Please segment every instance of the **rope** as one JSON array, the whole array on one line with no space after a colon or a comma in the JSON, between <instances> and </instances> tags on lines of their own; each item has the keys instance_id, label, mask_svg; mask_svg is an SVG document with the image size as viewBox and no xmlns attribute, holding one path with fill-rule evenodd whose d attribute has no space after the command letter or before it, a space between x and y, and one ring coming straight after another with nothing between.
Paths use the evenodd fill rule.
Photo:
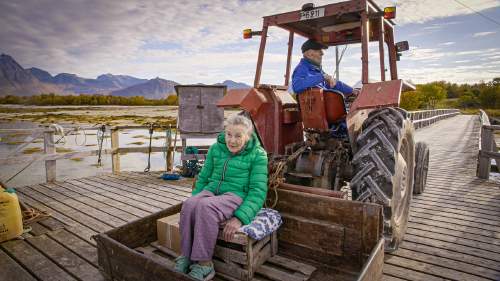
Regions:
<instances>
[{"instance_id":1,"label":"rope","mask_svg":"<svg viewBox=\"0 0 500 281\"><path fill-rule=\"evenodd\" d=\"M283 182L284 174L283 176L284 168L287 163L294 161L301 153L307 149L307 146L303 146L297 150L284 160L278 161L274 168L274 170L269 177L268 188L272 190L274 194L274 200L270 206L266 200L265 204L266 208L273 208L277 205L278 199L278 194L277 189L279 184Z\"/></svg>"},{"instance_id":2,"label":"rope","mask_svg":"<svg viewBox=\"0 0 500 281\"><path fill-rule=\"evenodd\" d=\"M51 216L47 211L38 210L33 208L28 208L22 211L23 221L23 225L28 225L35 222L39 221Z\"/></svg>"}]
</instances>

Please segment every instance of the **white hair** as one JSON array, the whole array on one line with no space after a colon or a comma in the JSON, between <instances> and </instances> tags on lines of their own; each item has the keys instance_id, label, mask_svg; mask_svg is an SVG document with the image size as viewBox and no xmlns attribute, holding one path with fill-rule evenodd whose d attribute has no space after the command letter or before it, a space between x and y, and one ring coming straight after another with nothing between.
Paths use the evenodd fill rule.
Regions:
<instances>
[{"instance_id":1,"label":"white hair","mask_svg":"<svg viewBox=\"0 0 500 281\"><path fill-rule=\"evenodd\" d=\"M250 119L243 115L238 114L234 114L227 118L227 119L224 124L225 128L229 126L240 125L246 128L247 133L249 138L250 137L251 137L253 133L254 128L252 123Z\"/></svg>"}]
</instances>

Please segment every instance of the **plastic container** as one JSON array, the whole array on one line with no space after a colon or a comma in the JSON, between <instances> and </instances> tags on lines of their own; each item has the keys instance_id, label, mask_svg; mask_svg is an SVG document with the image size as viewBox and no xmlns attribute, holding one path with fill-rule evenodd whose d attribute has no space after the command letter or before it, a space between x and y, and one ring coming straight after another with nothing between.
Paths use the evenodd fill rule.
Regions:
<instances>
[{"instance_id":1,"label":"plastic container","mask_svg":"<svg viewBox=\"0 0 500 281\"><path fill-rule=\"evenodd\" d=\"M16 194L14 189L9 189L11 188L4 189L0 187L0 242L1 242L15 238L21 235L23 232L22 216L18 198Z\"/></svg>"}]
</instances>

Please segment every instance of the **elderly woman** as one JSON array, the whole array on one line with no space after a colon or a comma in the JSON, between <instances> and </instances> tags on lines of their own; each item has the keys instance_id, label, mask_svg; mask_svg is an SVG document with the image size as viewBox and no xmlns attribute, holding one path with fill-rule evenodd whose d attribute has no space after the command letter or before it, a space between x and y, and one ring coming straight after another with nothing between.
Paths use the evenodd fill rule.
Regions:
<instances>
[{"instance_id":1,"label":"elderly woman","mask_svg":"<svg viewBox=\"0 0 500 281\"><path fill-rule=\"evenodd\" d=\"M224 224L223 235L224 240L230 240L239 228L243 225L249 224L263 205L267 192L267 156L257 137L253 132L253 126L249 119L240 115L233 115L225 122L225 130L219 134L216 143L211 146L208 152L205 163L200 173L191 197L184 202L180 215L181 249L181 255L176 260L175 270L185 273L198 280L210 280L215 274L212 259L220 225Z\"/></svg>"}]
</instances>

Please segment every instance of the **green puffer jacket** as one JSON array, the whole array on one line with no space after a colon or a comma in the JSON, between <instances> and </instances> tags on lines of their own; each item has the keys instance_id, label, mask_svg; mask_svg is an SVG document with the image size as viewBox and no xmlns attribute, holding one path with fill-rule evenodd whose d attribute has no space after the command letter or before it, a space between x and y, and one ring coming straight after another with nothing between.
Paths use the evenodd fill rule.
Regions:
<instances>
[{"instance_id":1,"label":"green puffer jacket","mask_svg":"<svg viewBox=\"0 0 500 281\"><path fill-rule=\"evenodd\" d=\"M243 201L234 214L244 225L249 224L263 205L267 194L268 169L267 164L268 162L266 153L255 134L250 139L242 150L236 154L232 154L228 149L226 145L224 131L218 135L217 142L210 147L203 167L196 182L195 188L191 194L195 195L204 190L208 190L217 195L229 192L233 193L240 197Z\"/></svg>"}]
</instances>

